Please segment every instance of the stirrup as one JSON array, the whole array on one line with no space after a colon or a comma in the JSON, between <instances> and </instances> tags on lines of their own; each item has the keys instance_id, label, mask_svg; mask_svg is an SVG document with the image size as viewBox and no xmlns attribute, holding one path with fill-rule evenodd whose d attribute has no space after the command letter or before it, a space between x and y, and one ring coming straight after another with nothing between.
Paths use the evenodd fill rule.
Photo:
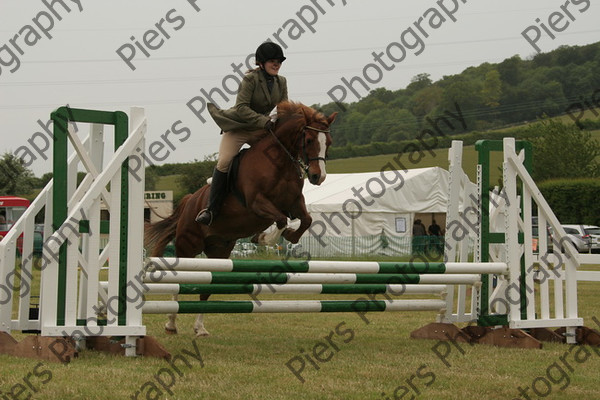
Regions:
<instances>
[{"instance_id":1,"label":"stirrup","mask_svg":"<svg viewBox=\"0 0 600 400\"><path fill-rule=\"evenodd\" d=\"M213 213L207 208L202 210L198 213L194 221L205 225L209 225L212 223L213 219Z\"/></svg>"}]
</instances>

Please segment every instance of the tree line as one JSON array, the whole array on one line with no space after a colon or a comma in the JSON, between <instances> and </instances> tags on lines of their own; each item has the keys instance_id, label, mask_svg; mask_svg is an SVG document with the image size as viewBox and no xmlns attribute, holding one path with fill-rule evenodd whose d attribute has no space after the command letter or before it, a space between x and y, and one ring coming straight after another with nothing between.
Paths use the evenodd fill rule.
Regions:
<instances>
[{"instance_id":1,"label":"tree line","mask_svg":"<svg viewBox=\"0 0 600 400\"><path fill-rule=\"evenodd\" d=\"M446 76L434 83L427 73L417 74L406 88L393 91L382 88L375 89L358 102L341 105L346 110L339 114L332 132L334 148L359 146L378 142L387 143L415 139L426 125L427 118L434 119L448 110L454 110L457 103L463 111L469 131L482 131L534 120L544 115L553 116L564 114L571 105L586 100L591 104L590 98L594 92L600 90L600 42L584 46L563 46L551 52L538 54L525 61L516 55L497 64L487 63L468 68L459 74ZM322 105L313 105L327 114L340 110L340 105L333 102ZM600 102L599 91L595 102Z\"/></svg>"}]
</instances>

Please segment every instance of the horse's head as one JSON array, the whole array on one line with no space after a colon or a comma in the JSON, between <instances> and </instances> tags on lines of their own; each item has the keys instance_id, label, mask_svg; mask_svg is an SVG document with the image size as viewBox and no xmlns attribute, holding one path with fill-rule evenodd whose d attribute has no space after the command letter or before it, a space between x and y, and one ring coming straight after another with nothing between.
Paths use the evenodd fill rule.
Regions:
<instances>
[{"instance_id":1,"label":"horse's head","mask_svg":"<svg viewBox=\"0 0 600 400\"><path fill-rule=\"evenodd\" d=\"M334 121L337 115L336 112L327 117L311 108L297 103L284 102L278 105L278 110L279 116L290 116L291 113L298 117L293 119L297 123L294 153L303 164L306 173L309 180L312 184L319 185L325 180L326 174L326 163L327 151L332 142L330 131L330 126Z\"/></svg>"},{"instance_id":2,"label":"horse's head","mask_svg":"<svg viewBox=\"0 0 600 400\"><path fill-rule=\"evenodd\" d=\"M312 184L319 185L325 180L326 174L326 165L327 151L332 142L330 131L330 126L334 121L337 115L336 112L327 117L320 113L308 108L313 113L307 119L306 125L303 129L303 138L302 159L307 166L307 177Z\"/></svg>"}]
</instances>

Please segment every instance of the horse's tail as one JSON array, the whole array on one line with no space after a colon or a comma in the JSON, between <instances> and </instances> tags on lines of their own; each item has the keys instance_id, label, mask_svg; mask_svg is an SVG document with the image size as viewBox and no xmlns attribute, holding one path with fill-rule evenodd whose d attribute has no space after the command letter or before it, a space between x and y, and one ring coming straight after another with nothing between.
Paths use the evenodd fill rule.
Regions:
<instances>
[{"instance_id":1,"label":"horse's tail","mask_svg":"<svg viewBox=\"0 0 600 400\"><path fill-rule=\"evenodd\" d=\"M178 221L187 203L191 197L191 194L187 194L180 201L177 207L170 216L162 220L152 224L149 223L145 224L144 240L144 244L152 256L162 256L168 243L175 238Z\"/></svg>"}]
</instances>

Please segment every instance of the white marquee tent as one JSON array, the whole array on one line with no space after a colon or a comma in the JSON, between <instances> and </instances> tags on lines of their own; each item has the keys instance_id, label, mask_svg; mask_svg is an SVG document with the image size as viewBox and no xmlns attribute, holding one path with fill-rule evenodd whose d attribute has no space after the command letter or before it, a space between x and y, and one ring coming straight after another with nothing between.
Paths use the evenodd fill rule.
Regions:
<instances>
[{"instance_id":1,"label":"white marquee tent","mask_svg":"<svg viewBox=\"0 0 600 400\"><path fill-rule=\"evenodd\" d=\"M445 223L445 214L447 209L449 177L448 171L438 167L433 167L401 171L387 171L366 173L328 174L325 181L318 187L305 182L304 194L308 210L313 219L313 224L300 240L303 250L308 250L312 256L329 256L337 254L353 255L368 254L405 254L409 252L414 219L421 219L427 228L434 217L443 230Z\"/></svg>"}]
</instances>

